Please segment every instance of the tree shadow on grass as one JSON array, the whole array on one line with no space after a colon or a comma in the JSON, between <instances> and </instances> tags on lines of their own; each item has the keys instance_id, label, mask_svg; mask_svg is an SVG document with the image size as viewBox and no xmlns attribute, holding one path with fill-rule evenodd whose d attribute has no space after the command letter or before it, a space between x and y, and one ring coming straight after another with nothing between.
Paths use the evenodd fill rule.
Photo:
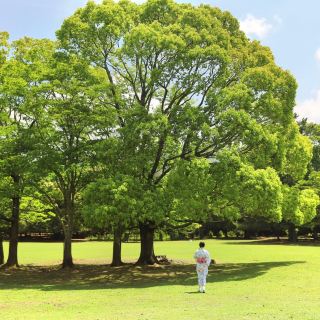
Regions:
<instances>
[{"instance_id":1,"label":"tree shadow on grass","mask_svg":"<svg viewBox=\"0 0 320 320\"><path fill-rule=\"evenodd\" d=\"M290 242L289 240L285 239L281 239L279 240L275 238L269 238L265 239L257 239L241 241L225 240L224 244L235 245L273 245L294 246L320 246L320 241L315 241L311 239L301 239L300 238L298 242Z\"/></svg>"},{"instance_id":2,"label":"tree shadow on grass","mask_svg":"<svg viewBox=\"0 0 320 320\"><path fill-rule=\"evenodd\" d=\"M141 267L128 264L120 267L112 267L104 265L77 265L75 269L69 270L62 270L57 266L48 268L48 267L25 266L19 269L11 270L0 270L0 289L34 289L46 291L71 290L87 290L121 288L142 288L160 286L176 285L193 286L197 283L195 268L194 264L175 264L170 265L152 266L147 266ZM210 266L207 282L240 281L258 277L264 274L273 268L283 267L287 267L295 264L304 263L304 261L282 261L278 262L240 263L229 263Z\"/></svg>"}]
</instances>

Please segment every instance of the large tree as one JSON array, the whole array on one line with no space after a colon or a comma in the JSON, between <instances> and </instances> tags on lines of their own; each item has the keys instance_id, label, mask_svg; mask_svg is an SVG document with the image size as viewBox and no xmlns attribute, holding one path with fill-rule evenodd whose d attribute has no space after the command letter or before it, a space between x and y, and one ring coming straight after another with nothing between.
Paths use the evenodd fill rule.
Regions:
<instances>
[{"instance_id":1,"label":"large tree","mask_svg":"<svg viewBox=\"0 0 320 320\"><path fill-rule=\"evenodd\" d=\"M113 177L96 179L96 181L89 184L85 190L84 195L84 206L83 211L84 219L88 226L92 227L107 228L113 230L113 249L112 266L117 266L122 265L121 250L122 237L124 233L129 227L134 225L136 212L138 207L136 194L140 191L134 180L130 177L116 174Z\"/></svg>"},{"instance_id":2,"label":"large tree","mask_svg":"<svg viewBox=\"0 0 320 320\"><path fill-rule=\"evenodd\" d=\"M308 172L308 168L313 155L312 148L312 144L309 138L301 134L300 133L297 123L292 123L287 130L287 135L282 138L281 147L286 150L286 155L279 170L280 175L283 185L283 220L288 227L289 241L297 241L297 227L310 222L315 217L318 197L314 190L307 185L304 180L307 176Z\"/></svg>"},{"instance_id":3,"label":"large tree","mask_svg":"<svg viewBox=\"0 0 320 320\"><path fill-rule=\"evenodd\" d=\"M90 2L65 21L57 34L62 49L72 54L76 54L90 64L105 71L111 99L109 103L117 113L119 123L115 128L128 147L121 160L131 164L130 174L139 179L144 191L145 201L149 202L139 216L141 240L140 264L154 263L153 236L154 230L163 220L167 213L165 208L155 210L152 205L159 196L164 177L172 170L179 159L190 159L196 157L214 158L222 150L235 146L240 154L247 154L249 161L262 168L282 159L279 148L281 137L286 134L286 128L293 119L292 109L294 105L296 82L289 73L276 66L271 51L257 42L248 40L239 27L238 21L228 13L207 5L193 6L189 4L178 4L170 0L151 0L139 6L129 1L104 1L100 4Z\"/></svg>"},{"instance_id":4,"label":"large tree","mask_svg":"<svg viewBox=\"0 0 320 320\"><path fill-rule=\"evenodd\" d=\"M297 236L296 229L297 227L309 222L315 217L317 212L316 209L319 204L320 204L319 197L316 192L312 189L305 189L301 190L298 185L290 187L288 186L284 186L283 195L284 193L283 216L283 220L289 223L289 240L293 242L297 242Z\"/></svg>"},{"instance_id":5,"label":"large tree","mask_svg":"<svg viewBox=\"0 0 320 320\"><path fill-rule=\"evenodd\" d=\"M10 45L6 42L7 50L1 48L0 83L0 122L1 126L0 139L0 168L1 176L7 181L7 195L11 200L11 215L9 218L10 225L9 244L9 253L6 265L9 267L14 266L18 266L18 241L21 197L30 177L33 173L33 155L32 153L34 126L35 121L33 115L33 97L32 93L37 87L37 80L35 77L39 71L37 67L31 68L29 64L30 58L30 48L32 45L32 40L28 38L15 41ZM5 32L0 35L0 42L4 47L4 42L8 40L8 36ZM6 56L2 55L5 51Z\"/></svg>"},{"instance_id":6,"label":"large tree","mask_svg":"<svg viewBox=\"0 0 320 320\"><path fill-rule=\"evenodd\" d=\"M304 119L299 122L300 131L305 135L309 137L312 143L312 159L308 167L308 172L303 183L304 187L312 188L320 196L320 125L315 123L310 122L306 119ZM317 208L317 216L313 220L311 224L312 226L314 239L317 240L320 226L320 205Z\"/></svg>"},{"instance_id":7,"label":"large tree","mask_svg":"<svg viewBox=\"0 0 320 320\"><path fill-rule=\"evenodd\" d=\"M38 108L35 114L36 124L36 162L41 176L35 181L34 186L42 196L41 201L52 207L53 211L60 220L64 234L63 267L73 267L72 248L72 236L76 220L80 211L78 204L80 191L92 180L93 173L91 163L95 158L94 145L101 139L107 139L111 132L112 123L114 116L112 111L110 112L105 98L106 94L105 75L94 68L85 63L75 55L65 53L55 49L55 44L51 42L51 50L48 54L46 71L43 75L41 87L36 96Z\"/></svg>"}]
</instances>

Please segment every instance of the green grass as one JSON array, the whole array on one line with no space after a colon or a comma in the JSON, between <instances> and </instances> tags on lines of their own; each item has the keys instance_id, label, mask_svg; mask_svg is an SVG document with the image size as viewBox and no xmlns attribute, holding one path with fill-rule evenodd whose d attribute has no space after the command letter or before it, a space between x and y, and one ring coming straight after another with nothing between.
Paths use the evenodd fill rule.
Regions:
<instances>
[{"instance_id":1,"label":"green grass","mask_svg":"<svg viewBox=\"0 0 320 320\"><path fill-rule=\"evenodd\" d=\"M53 319L57 320L62 319L102 319L113 320L117 319L182 320L196 319L225 320L267 320L271 319L282 320L294 319L305 320L318 320L320 312L319 296L320 292L320 246L298 246L249 241L228 241L208 240L206 246L218 263L210 268L206 294L197 293L196 277L192 257L194 251L197 247L197 242L184 241L178 242L156 242L156 254L164 254L176 262L168 266L139 267L130 265L116 268L112 268L106 265L110 260L112 245L107 242L76 242L73 246L74 261L79 265L73 270L60 270L58 266L62 253L62 245L58 243L19 243L19 261L22 266L19 270L0 270L0 314L3 319ZM137 257L139 250L139 244L124 244L123 253L125 262L133 262Z\"/></svg>"}]
</instances>

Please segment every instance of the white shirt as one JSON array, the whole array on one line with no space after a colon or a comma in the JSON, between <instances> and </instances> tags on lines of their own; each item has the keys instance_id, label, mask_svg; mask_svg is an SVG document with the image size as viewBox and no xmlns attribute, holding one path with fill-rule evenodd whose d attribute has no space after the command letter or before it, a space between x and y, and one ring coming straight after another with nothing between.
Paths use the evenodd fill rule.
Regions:
<instances>
[{"instance_id":1,"label":"white shirt","mask_svg":"<svg viewBox=\"0 0 320 320\"><path fill-rule=\"evenodd\" d=\"M195 252L194 257L195 261L196 259L197 266L200 266L205 267L203 266L209 267L211 260L209 252L203 248L200 248Z\"/></svg>"}]
</instances>

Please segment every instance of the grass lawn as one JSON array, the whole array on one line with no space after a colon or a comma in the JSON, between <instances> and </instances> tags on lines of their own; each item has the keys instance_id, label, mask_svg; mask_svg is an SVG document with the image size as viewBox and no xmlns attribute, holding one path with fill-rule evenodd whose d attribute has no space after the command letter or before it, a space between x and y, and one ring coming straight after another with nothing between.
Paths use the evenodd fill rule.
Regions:
<instances>
[{"instance_id":1,"label":"grass lawn","mask_svg":"<svg viewBox=\"0 0 320 320\"><path fill-rule=\"evenodd\" d=\"M130 265L114 268L107 266L110 261L112 244L107 242L75 242L72 247L75 261L79 265L73 270L60 270L58 266L62 253L62 243L19 243L19 261L22 266L19 270L0 270L0 315L2 319L43 319L116 320L146 319L217 320L267 320L271 319L282 320L296 319L303 320L320 320L320 247L314 246L271 244L254 241L232 241L208 240L205 245L219 264L210 267L206 294L197 294L196 276L192 256L197 247L198 242L185 241L177 242L159 242L155 243L157 255L165 255L175 261L172 265L164 266L139 267ZM132 262L138 257L139 243L124 244L123 253L124 261Z\"/></svg>"}]
</instances>

